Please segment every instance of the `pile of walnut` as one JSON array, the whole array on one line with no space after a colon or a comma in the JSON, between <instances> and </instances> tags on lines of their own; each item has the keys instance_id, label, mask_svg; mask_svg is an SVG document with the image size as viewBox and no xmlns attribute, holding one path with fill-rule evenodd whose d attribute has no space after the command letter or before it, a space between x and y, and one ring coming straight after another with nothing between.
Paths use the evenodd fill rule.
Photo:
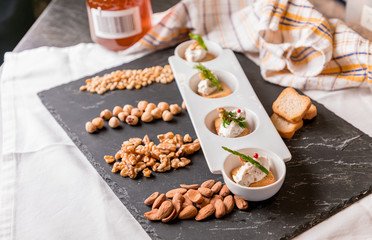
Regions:
<instances>
[{"instance_id":1,"label":"pile of walnut","mask_svg":"<svg viewBox=\"0 0 372 240\"><path fill-rule=\"evenodd\" d=\"M147 123L151 122L155 119L161 119L167 122L171 121L174 115L177 115L181 113L181 107L177 104L172 104L170 105L166 102L161 102L156 105L143 100L138 103L137 107L127 104L122 107L118 106L114 107L112 112L108 109L103 110L100 114L100 117L95 118L91 121L86 122L85 128L88 133L93 133L100 129L102 129L104 125L103 119L109 121L108 124L111 128L116 128L120 126L120 121L126 123L130 125L137 125L140 120ZM186 107L184 103L182 103L182 108L186 110Z\"/></svg>"},{"instance_id":2,"label":"pile of walnut","mask_svg":"<svg viewBox=\"0 0 372 240\"><path fill-rule=\"evenodd\" d=\"M144 202L147 205L152 206L152 210L143 215L148 219L154 221L161 221L165 223L175 219L189 219L194 218L198 221L205 219L213 215L217 218L221 218L233 211L235 204L239 210L244 210L248 208L248 203L240 197L231 195L229 189L219 181L218 183L213 180L207 180L199 186L198 184L187 185L181 184L181 188L177 188L169 191L165 194L160 194L156 192L149 196Z\"/></svg>"},{"instance_id":3,"label":"pile of walnut","mask_svg":"<svg viewBox=\"0 0 372 240\"><path fill-rule=\"evenodd\" d=\"M96 93L101 94L105 93L106 91L118 89L121 90L126 89L130 90L135 89L139 89L146 86L150 85L155 82L165 84L172 82L174 78L170 65L165 65L164 67L156 66L149 68L134 70L120 70L109 73L102 76L97 76L85 80L86 84L80 87L79 91L88 91L92 93Z\"/></svg>"},{"instance_id":4,"label":"pile of walnut","mask_svg":"<svg viewBox=\"0 0 372 240\"><path fill-rule=\"evenodd\" d=\"M193 141L189 134L187 134L183 137L179 134L174 135L172 132L156 136L161 143L157 145L151 141L147 135L143 139L137 138L133 138L123 142L122 147L116 154L115 157L107 155L103 157L107 163L114 163L112 170L112 172L116 172L120 171L120 175L124 177L136 178L138 173L141 171L145 177L150 177L152 172L164 172L168 171L172 168L176 169L180 167L184 167L189 164L191 160L182 156L194 154L193 153L200 149L200 144L198 139ZM120 160L121 158L121 162L115 161L115 159Z\"/></svg>"}]
</instances>

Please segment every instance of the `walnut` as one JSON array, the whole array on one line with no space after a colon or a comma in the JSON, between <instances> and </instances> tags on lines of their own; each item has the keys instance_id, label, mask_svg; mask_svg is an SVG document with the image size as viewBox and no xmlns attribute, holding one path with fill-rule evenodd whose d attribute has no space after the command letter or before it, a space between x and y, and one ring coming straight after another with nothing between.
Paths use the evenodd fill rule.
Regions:
<instances>
[{"instance_id":1,"label":"walnut","mask_svg":"<svg viewBox=\"0 0 372 240\"><path fill-rule=\"evenodd\" d=\"M179 158L175 158L171 160L171 164L172 168L176 169L179 168L180 160Z\"/></svg>"},{"instance_id":2,"label":"walnut","mask_svg":"<svg viewBox=\"0 0 372 240\"><path fill-rule=\"evenodd\" d=\"M147 168L146 168L142 170L143 175L146 177L150 177L152 172L152 171Z\"/></svg>"},{"instance_id":3,"label":"walnut","mask_svg":"<svg viewBox=\"0 0 372 240\"><path fill-rule=\"evenodd\" d=\"M188 154L188 155L192 154L200 149L200 143L197 141L192 142L194 143L185 144L180 147L176 153L176 156L183 156L184 154Z\"/></svg>"},{"instance_id":4,"label":"walnut","mask_svg":"<svg viewBox=\"0 0 372 240\"><path fill-rule=\"evenodd\" d=\"M145 145L150 143L150 140L148 136L149 135L145 135L142 141Z\"/></svg>"},{"instance_id":5,"label":"walnut","mask_svg":"<svg viewBox=\"0 0 372 240\"><path fill-rule=\"evenodd\" d=\"M189 134L186 134L183 139L184 143L187 143L192 142L192 138L191 137Z\"/></svg>"},{"instance_id":6,"label":"walnut","mask_svg":"<svg viewBox=\"0 0 372 240\"><path fill-rule=\"evenodd\" d=\"M142 143L142 139L140 138L130 138L129 141L130 142L136 147Z\"/></svg>"},{"instance_id":7,"label":"walnut","mask_svg":"<svg viewBox=\"0 0 372 240\"><path fill-rule=\"evenodd\" d=\"M104 158L107 163L111 163L115 161L115 158L113 156L109 155L105 155Z\"/></svg>"},{"instance_id":8,"label":"walnut","mask_svg":"<svg viewBox=\"0 0 372 240\"><path fill-rule=\"evenodd\" d=\"M174 138L174 141L175 139L177 149L181 147L183 144L184 143L183 138L180 134L176 134Z\"/></svg>"},{"instance_id":9,"label":"walnut","mask_svg":"<svg viewBox=\"0 0 372 240\"><path fill-rule=\"evenodd\" d=\"M191 163L191 160L187 158L182 157L181 159L180 157L180 162L179 167L184 167L190 163Z\"/></svg>"},{"instance_id":10,"label":"walnut","mask_svg":"<svg viewBox=\"0 0 372 240\"><path fill-rule=\"evenodd\" d=\"M166 143L162 142L164 143L160 143L157 147L161 153L165 153L167 154L171 152L175 152L177 149L176 145L170 143Z\"/></svg>"}]
</instances>

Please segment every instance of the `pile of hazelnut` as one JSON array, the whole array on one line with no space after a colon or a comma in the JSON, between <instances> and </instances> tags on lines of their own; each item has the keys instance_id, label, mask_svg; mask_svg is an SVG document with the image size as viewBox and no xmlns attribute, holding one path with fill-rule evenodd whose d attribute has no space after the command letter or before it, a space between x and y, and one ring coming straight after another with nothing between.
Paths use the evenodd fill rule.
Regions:
<instances>
[{"instance_id":1,"label":"pile of hazelnut","mask_svg":"<svg viewBox=\"0 0 372 240\"><path fill-rule=\"evenodd\" d=\"M151 122L155 119L162 119L167 122L172 121L174 115L177 115L181 113L181 107L177 104L172 104L170 105L166 102L159 102L158 104L150 103L143 100L138 103L137 107L127 104L122 107L116 105L113 109L112 112L108 109L103 110L100 114L100 117L95 118L91 121L86 122L85 128L88 133L95 133L98 129L102 129L104 125L104 120L108 121L108 125L112 128L116 128L120 126L120 121L126 123L130 125L137 125L140 120L147 123ZM186 111L186 107L184 103L182 103L182 108Z\"/></svg>"}]
</instances>

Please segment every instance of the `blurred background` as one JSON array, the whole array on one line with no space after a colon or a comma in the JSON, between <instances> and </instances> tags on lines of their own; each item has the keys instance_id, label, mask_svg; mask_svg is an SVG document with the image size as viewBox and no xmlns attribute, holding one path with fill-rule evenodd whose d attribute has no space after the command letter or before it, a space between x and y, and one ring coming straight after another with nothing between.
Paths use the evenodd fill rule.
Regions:
<instances>
[{"instance_id":1,"label":"blurred background","mask_svg":"<svg viewBox=\"0 0 372 240\"><path fill-rule=\"evenodd\" d=\"M17 44L26 33L32 25L49 3L52 0L0 0L0 66L3 62L3 56L6 51L12 51Z\"/></svg>"},{"instance_id":2,"label":"blurred background","mask_svg":"<svg viewBox=\"0 0 372 240\"><path fill-rule=\"evenodd\" d=\"M51 1L65 1L63 0L0 0L0 66L3 62L3 57L5 52L13 50L18 43L27 32ZM335 17L344 20L345 16L345 2L342 0L308 0L313 3L314 7L329 18ZM75 0L78 1L86 1L84 0Z\"/></svg>"}]
</instances>

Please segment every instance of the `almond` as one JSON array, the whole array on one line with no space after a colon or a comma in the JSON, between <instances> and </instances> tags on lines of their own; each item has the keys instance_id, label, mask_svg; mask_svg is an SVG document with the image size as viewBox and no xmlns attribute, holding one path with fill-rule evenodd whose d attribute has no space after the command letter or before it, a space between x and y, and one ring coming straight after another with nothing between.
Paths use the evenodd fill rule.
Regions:
<instances>
[{"instance_id":1,"label":"almond","mask_svg":"<svg viewBox=\"0 0 372 240\"><path fill-rule=\"evenodd\" d=\"M172 205L173 203L174 208L176 211L174 218L176 218L179 214L181 210L183 202L184 202L184 198L181 193L176 193L172 200Z\"/></svg>"},{"instance_id":2,"label":"almond","mask_svg":"<svg viewBox=\"0 0 372 240\"><path fill-rule=\"evenodd\" d=\"M198 208L202 208L210 203L210 199L208 198L202 197L203 199L203 201L195 206Z\"/></svg>"},{"instance_id":3,"label":"almond","mask_svg":"<svg viewBox=\"0 0 372 240\"><path fill-rule=\"evenodd\" d=\"M172 213L167 217L162 219L161 221L165 223L170 221L176 218L177 216L176 217L177 212L176 214L176 209L173 209Z\"/></svg>"},{"instance_id":4,"label":"almond","mask_svg":"<svg viewBox=\"0 0 372 240\"><path fill-rule=\"evenodd\" d=\"M158 213L158 218L161 219L168 217L172 212L174 209L172 202L169 200L165 200L167 201L164 201L161 205L158 210L159 210Z\"/></svg>"},{"instance_id":5,"label":"almond","mask_svg":"<svg viewBox=\"0 0 372 240\"><path fill-rule=\"evenodd\" d=\"M198 187L198 191L204 196L207 197L211 197L213 194L212 190L210 188L200 187L199 189Z\"/></svg>"},{"instance_id":6,"label":"almond","mask_svg":"<svg viewBox=\"0 0 372 240\"><path fill-rule=\"evenodd\" d=\"M196 190L200 187L199 184L185 185L187 184L180 184L181 187L187 189L187 190L192 189Z\"/></svg>"},{"instance_id":7,"label":"almond","mask_svg":"<svg viewBox=\"0 0 372 240\"><path fill-rule=\"evenodd\" d=\"M222 182L220 181L216 183L212 186L212 188L211 189L213 193L217 194L221 189L222 187Z\"/></svg>"},{"instance_id":8,"label":"almond","mask_svg":"<svg viewBox=\"0 0 372 240\"><path fill-rule=\"evenodd\" d=\"M197 204L202 202L203 200L203 198L199 191L191 189L187 192L188 197L192 202L197 203Z\"/></svg>"},{"instance_id":9,"label":"almond","mask_svg":"<svg viewBox=\"0 0 372 240\"><path fill-rule=\"evenodd\" d=\"M234 205L234 200L232 195L229 195L225 197L223 201L224 204L226 209L226 214L228 214L233 210L235 203Z\"/></svg>"},{"instance_id":10,"label":"almond","mask_svg":"<svg viewBox=\"0 0 372 240\"><path fill-rule=\"evenodd\" d=\"M211 204L209 204L200 209L198 213L195 218L198 221L205 219L213 214L214 214L215 210L216 210L214 206Z\"/></svg>"},{"instance_id":11,"label":"almond","mask_svg":"<svg viewBox=\"0 0 372 240\"><path fill-rule=\"evenodd\" d=\"M215 213L215 217L218 218L222 218L226 213L226 209L224 204L222 200L221 199L217 199L214 204L216 210Z\"/></svg>"},{"instance_id":12,"label":"almond","mask_svg":"<svg viewBox=\"0 0 372 240\"><path fill-rule=\"evenodd\" d=\"M159 195L159 192L155 192L149 196L144 202L145 204L151 206Z\"/></svg>"},{"instance_id":13,"label":"almond","mask_svg":"<svg viewBox=\"0 0 372 240\"><path fill-rule=\"evenodd\" d=\"M183 188L175 188L177 189L173 189L167 192L166 195L167 198L173 198L176 193L180 193L183 194L187 192L187 190Z\"/></svg>"},{"instance_id":14,"label":"almond","mask_svg":"<svg viewBox=\"0 0 372 240\"><path fill-rule=\"evenodd\" d=\"M220 196L225 197L230 194L230 190L228 189L227 185L223 185L219 193L219 195L222 195Z\"/></svg>"},{"instance_id":15,"label":"almond","mask_svg":"<svg viewBox=\"0 0 372 240\"><path fill-rule=\"evenodd\" d=\"M243 210L247 209L248 207L248 202L244 200L244 199L240 197L235 195L234 197L235 203L238 208L238 209Z\"/></svg>"},{"instance_id":16,"label":"almond","mask_svg":"<svg viewBox=\"0 0 372 240\"><path fill-rule=\"evenodd\" d=\"M164 193L160 195L159 195L154 202L152 206L152 209L156 209L160 207L162 203L166 200L166 197Z\"/></svg>"},{"instance_id":17,"label":"almond","mask_svg":"<svg viewBox=\"0 0 372 240\"><path fill-rule=\"evenodd\" d=\"M211 179L209 180L208 180L202 183L201 186L201 187L210 188L214 185L215 181L216 180Z\"/></svg>"},{"instance_id":18,"label":"almond","mask_svg":"<svg viewBox=\"0 0 372 240\"><path fill-rule=\"evenodd\" d=\"M187 193L183 195L184 198L184 202L182 204L182 208L185 208L186 206L193 205L193 203L188 197Z\"/></svg>"},{"instance_id":19,"label":"almond","mask_svg":"<svg viewBox=\"0 0 372 240\"><path fill-rule=\"evenodd\" d=\"M192 205L189 205L182 209L178 216L179 219L188 219L193 218L197 215L198 211L197 208Z\"/></svg>"},{"instance_id":20,"label":"almond","mask_svg":"<svg viewBox=\"0 0 372 240\"><path fill-rule=\"evenodd\" d=\"M178 192L178 193L175 194L172 200L173 202L173 200L177 200L181 201L182 204L185 200L184 196L182 195L184 194L182 194Z\"/></svg>"},{"instance_id":21,"label":"almond","mask_svg":"<svg viewBox=\"0 0 372 240\"><path fill-rule=\"evenodd\" d=\"M223 202L223 198L219 195L215 194L217 195L214 195L211 199L210 203L214 205L215 201L218 199L222 200Z\"/></svg>"},{"instance_id":22,"label":"almond","mask_svg":"<svg viewBox=\"0 0 372 240\"><path fill-rule=\"evenodd\" d=\"M144 217L145 217L150 220L153 221L160 220L159 216L158 212L159 214L159 210L157 209L152 209L151 211L144 213Z\"/></svg>"}]
</instances>

